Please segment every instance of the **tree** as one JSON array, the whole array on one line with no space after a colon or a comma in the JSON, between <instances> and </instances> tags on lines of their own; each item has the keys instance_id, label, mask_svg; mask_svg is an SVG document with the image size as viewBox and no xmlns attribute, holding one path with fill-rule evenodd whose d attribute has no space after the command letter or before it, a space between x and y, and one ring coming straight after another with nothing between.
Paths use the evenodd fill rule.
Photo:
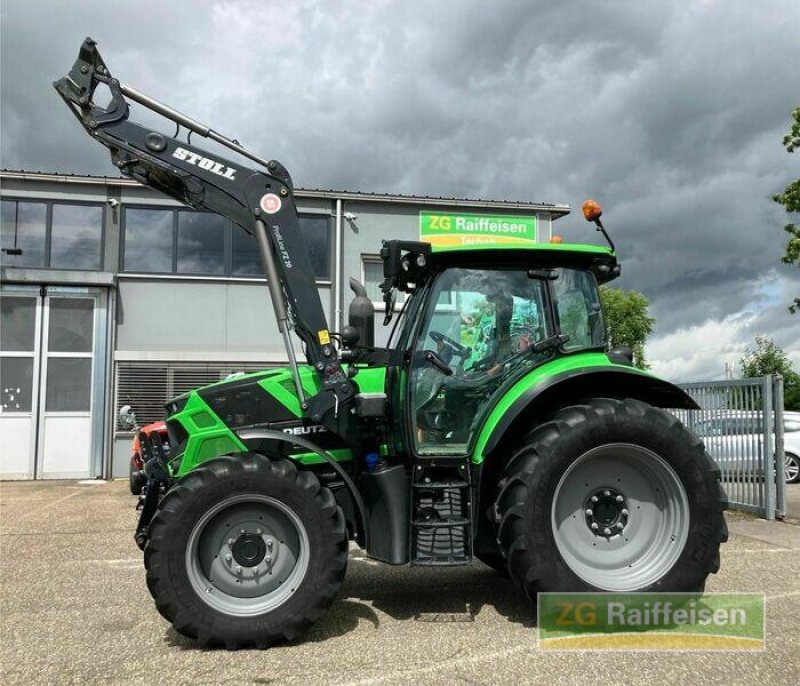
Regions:
<instances>
[{"instance_id":1,"label":"tree","mask_svg":"<svg viewBox=\"0 0 800 686\"><path fill-rule=\"evenodd\" d=\"M783 192L773 196L773 200L784 207L787 213L800 213L800 179L796 179L788 184ZM797 264L800 268L800 227L793 223L787 223L783 229L790 235L782 261L788 264ZM789 132L783 137L783 145L790 154L800 149L800 106L791 113L793 122ZM794 298L793 304L789 306L790 313L794 314L800 311L800 298Z\"/></svg>"},{"instance_id":2,"label":"tree","mask_svg":"<svg viewBox=\"0 0 800 686\"><path fill-rule=\"evenodd\" d=\"M785 352L771 339L765 336L755 336L755 349L746 351L740 362L743 376L747 378L759 377L772 374L780 374L784 381L784 409L796 411L800 409L800 375L792 369L792 364Z\"/></svg>"},{"instance_id":3,"label":"tree","mask_svg":"<svg viewBox=\"0 0 800 686\"><path fill-rule=\"evenodd\" d=\"M611 347L623 345L628 346L632 349L634 365L642 369L647 369L648 365L645 358L644 348L647 338L652 332L655 319L648 314L649 300L642 294L633 290L626 290L605 286L599 290Z\"/></svg>"}]
</instances>

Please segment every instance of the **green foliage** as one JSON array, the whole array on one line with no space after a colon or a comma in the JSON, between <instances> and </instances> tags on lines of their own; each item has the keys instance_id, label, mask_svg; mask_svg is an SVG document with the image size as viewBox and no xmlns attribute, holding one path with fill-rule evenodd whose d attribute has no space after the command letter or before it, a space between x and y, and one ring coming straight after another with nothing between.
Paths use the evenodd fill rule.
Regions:
<instances>
[{"instance_id":1,"label":"green foliage","mask_svg":"<svg viewBox=\"0 0 800 686\"><path fill-rule=\"evenodd\" d=\"M787 213L800 213L800 178L789 183L783 192L773 196L773 200L784 207ZM790 235L782 261L788 264L797 264L800 268L800 227L793 223L787 223L783 229ZM792 124L790 130L783 138L783 145L790 154L800 149L800 106L792 112ZM793 304L789 306L790 313L794 314L800 311L800 298L795 298Z\"/></svg>"},{"instance_id":2,"label":"green foliage","mask_svg":"<svg viewBox=\"0 0 800 686\"><path fill-rule=\"evenodd\" d=\"M792 364L785 352L775 344L774 340L764 336L756 336L755 341L756 346L754 350L748 349L740 361L743 376L747 378L776 374L782 375L784 382L784 406L786 410L800 411L800 375L792 369Z\"/></svg>"},{"instance_id":3,"label":"green foliage","mask_svg":"<svg viewBox=\"0 0 800 686\"><path fill-rule=\"evenodd\" d=\"M629 346L633 351L634 365L642 369L647 369L648 365L645 358L644 349L647 338L652 332L655 319L648 314L649 302L643 294L632 290L627 291L603 285L600 290L600 296L610 343L612 347L622 345Z\"/></svg>"}]
</instances>

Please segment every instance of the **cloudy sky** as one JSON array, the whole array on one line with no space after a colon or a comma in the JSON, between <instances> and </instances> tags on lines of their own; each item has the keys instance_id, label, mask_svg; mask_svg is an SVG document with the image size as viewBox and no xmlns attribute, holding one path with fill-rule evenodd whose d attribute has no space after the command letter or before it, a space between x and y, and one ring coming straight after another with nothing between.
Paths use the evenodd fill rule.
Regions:
<instances>
[{"instance_id":1,"label":"cloudy sky","mask_svg":"<svg viewBox=\"0 0 800 686\"><path fill-rule=\"evenodd\" d=\"M800 316L791 317L785 307L800 290L800 269L781 265L786 217L769 198L800 172L800 154L788 155L780 144L793 108L800 105L800 2L796 0L617 0L384 2L373 0L327 2L159 0L7 0L0 11L2 38L1 160L2 167L81 173L115 174L104 149L88 143L85 133L63 109L49 83L66 72L86 34L96 38L114 75L288 165L298 186L568 203L578 212L560 222L559 231L570 241L596 241L577 209L585 196L600 199L623 262L622 287L641 290L650 298L658 326L648 351L655 371L674 380L721 378L725 362L736 363L758 332L774 337L800 369Z\"/></svg>"}]
</instances>

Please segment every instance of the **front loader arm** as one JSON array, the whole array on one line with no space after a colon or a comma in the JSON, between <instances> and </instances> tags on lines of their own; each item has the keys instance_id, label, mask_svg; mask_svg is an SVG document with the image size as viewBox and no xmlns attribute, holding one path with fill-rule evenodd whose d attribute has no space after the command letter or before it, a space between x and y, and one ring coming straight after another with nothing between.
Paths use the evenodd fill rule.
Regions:
<instances>
[{"instance_id":1,"label":"front loader arm","mask_svg":"<svg viewBox=\"0 0 800 686\"><path fill-rule=\"evenodd\" d=\"M88 37L82 45L77 59L68 75L54 83L55 88L90 135L108 148L114 163L122 173L195 209L214 212L231 220L257 238L278 322L294 372L298 396L311 418L334 428L340 407L352 399L355 388L342 369L336 349L331 341L326 319L300 230L291 177L280 162L263 160L232 140L120 82L111 76L93 41ZM321 391L306 400L300 383L289 332L291 326L304 344L308 361L320 375ZM177 139L181 127L217 142L258 163L263 169L251 169ZM129 121L129 106L126 97L178 124L175 135L170 136ZM103 108L92 100L99 84L105 84L111 92L111 101Z\"/></svg>"}]
</instances>

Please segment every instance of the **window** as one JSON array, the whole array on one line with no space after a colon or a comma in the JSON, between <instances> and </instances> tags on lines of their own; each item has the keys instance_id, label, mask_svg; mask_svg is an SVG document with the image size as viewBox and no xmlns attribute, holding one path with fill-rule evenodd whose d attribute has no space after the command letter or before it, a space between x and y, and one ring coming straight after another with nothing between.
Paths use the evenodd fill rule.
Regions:
<instances>
[{"instance_id":1,"label":"window","mask_svg":"<svg viewBox=\"0 0 800 686\"><path fill-rule=\"evenodd\" d=\"M376 256L362 256L362 282L366 289L368 295L373 302L377 305L383 305L383 294L379 286L384 281L383 270L383 265L381 259Z\"/></svg>"},{"instance_id":2,"label":"window","mask_svg":"<svg viewBox=\"0 0 800 686\"><path fill-rule=\"evenodd\" d=\"M37 300L35 297L4 294L0 302L0 413L18 412L26 413L32 410L34 354L35 348Z\"/></svg>"},{"instance_id":3,"label":"window","mask_svg":"<svg viewBox=\"0 0 800 686\"><path fill-rule=\"evenodd\" d=\"M262 266L257 243L255 236L249 234L239 227L233 227L232 242L232 275L237 276L264 276L264 270Z\"/></svg>"},{"instance_id":4,"label":"window","mask_svg":"<svg viewBox=\"0 0 800 686\"><path fill-rule=\"evenodd\" d=\"M180 211L178 215L177 270L178 274L225 274L225 231L229 221L219 215L211 213Z\"/></svg>"},{"instance_id":5,"label":"window","mask_svg":"<svg viewBox=\"0 0 800 686\"><path fill-rule=\"evenodd\" d=\"M800 420L787 420L784 424L784 432L796 432L800 431Z\"/></svg>"},{"instance_id":6,"label":"window","mask_svg":"<svg viewBox=\"0 0 800 686\"><path fill-rule=\"evenodd\" d=\"M50 267L69 269L98 270L102 268L103 207L95 205L54 204L52 210L51 244L50 255Z\"/></svg>"},{"instance_id":7,"label":"window","mask_svg":"<svg viewBox=\"0 0 800 686\"><path fill-rule=\"evenodd\" d=\"M182 210L128 207L124 209L123 250L123 271L148 273L213 275L243 277L264 277L256 238L221 216L211 213ZM330 218L326 215L302 215L300 219L300 228L314 275L319 280L330 279L331 247Z\"/></svg>"},{"instance_id":8,"label":"window","mask_svg":"<svg viewBox=\"0 0 800 686\"><path fill-rule=\"evenodd\" d=\"M384 280L383 269L383 263L380 257L375 255L362 255L362 271L361 280L366 289L368 296L373 302L377 310L381 311L385 310L384 298L383 293L379 287ZM407 297L406 293L400 291L396 291L395 311L400 310Z\"/></svg>"},{"instance_id":9,"label":"window","mask_svg":"<svg viewBox=\"0 0 800 686\"><path fill-rule=\"evenodd\" d=\"M416 426L415 437L419 454L465 454L482 411L491 403L496 391L510 378L530 369L551 355L551 351L536 352L532 345L548 337L550 328L547 315L545 281L529 278L526 270L480 269L450 268L437 277L431 298L435 305L426 313L422 331L417 341L411 369L411 396ZM424 351L432 351L454 371L447 377L424 355Z\"/></svg>"},{"instance_id":10,"label":"window","mask_svg":"<svg viewBox=\"0 0 800 686\"><path fill-rule=\"evenodd\" d=\"M299 220L300 230L303 237L313 274L317 280L330 280L331 252L331 241L330 218L326 215L300 215ZM256 238L246 232L238 226L234 226L232 240L232 264L231 273L235 276L252 276L263 277L264 273Z\"/></svg>"},{"instance_id":11,"label":"window","mask_svg":"<svg viewBox=\"0 0 800 686\"><path fill-rule=\"evenodd\" d=\"M2 203L2 262L4 266L21 267L49 267L63 269L99 270L103 268L103 229L104 207L98 204L86 204L42 202L32 202L4 199Z\"/></svg>"},{"instance_id":12,"label":"window","mask_svg":"<svg viewBox=\"0 0 800 686\"><path fill-rule=\"evenodd\" d=\"M43 203L24 202L11 200L1 200L1 230L2 264L6 266L25 267L44 267L46 260L46 226L47 206ZM9 251L20 251L20 254L9 254Z\"/></svg>"},{"instance_id":13,"label":"window","mask_svg":"<svg viewBox=\"0 0 800 686\"><path fill-rule=\"evenodd\" d=\"M312 270L316 278L326 280L330 279L331 248L330 243L330 220L328 216L319 216L308 215L300 217L300 229L304 239Z\"/></svg>"},{"instance_id":14,"label":"window","mask_svg":"<svg viewBox=\"0 0 800 686\"><path fill-rule=\"evenodd\" d=\"M559 321L561 333L568 335L569 339L564 345L565 350L600 347L604 346L606 337L597 285L592 273L569 269L559 269L558 278L551 282L556 314Z\"/></svg>"},{"instance_id":15,"label":"window","mask_svg":"<svg viewBox=\"0 0 800 686\"><path fill-rule=\"evenodd\" d=\"M173 210L126 208L124 215L124 270L142 272L172 272L173 222Z\"/></svg>"}]
</instances>

